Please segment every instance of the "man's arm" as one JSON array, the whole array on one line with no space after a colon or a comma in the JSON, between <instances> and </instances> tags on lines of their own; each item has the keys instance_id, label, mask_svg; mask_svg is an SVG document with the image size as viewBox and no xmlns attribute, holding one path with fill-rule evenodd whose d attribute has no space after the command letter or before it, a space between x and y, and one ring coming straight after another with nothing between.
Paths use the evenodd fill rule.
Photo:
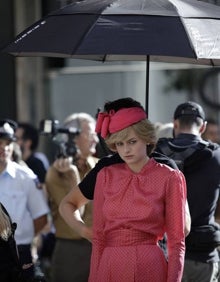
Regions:
<instances>
[{"instance_id":1,"label":"man's arm","mask_svg":"<svg viewBox=\"0 0 220 282\"><path fill-rule=\"evenodd\" d=\"M71 163L65 164L67 163L65 159L59 159L61 160L56 160L52 166L48 169L46 177L46 189L48 193L48 195L57 206L59 206L60 202L71 189L71 188L75 186L80 182L80 178L78 170L75 166L71 165Z\"/></svg>"},{"instance_id":2,"label":"man's arm","mask_svg":"<svg viewBox=\"0 0 220 282\"><path fill-rule=\"evenodd\" d=\"M187 199L186 201L185 214L185 228L184 233L185 231L185 236L186 236L190 233L191 227L191 219L188 203Z\"/></svg>"},{"instance_id":3,"label":"man's arm","mask_svg":"<svg viewBox=\"0 0 220 282\"><path fill-rule=\"evenodd\" d=\"M35 234L36 235L45 227L48 222L47 217L47 215L43 215L38 218L34 219L33 224L34 222L34 226Z\"/></svg>"}]
</instances>

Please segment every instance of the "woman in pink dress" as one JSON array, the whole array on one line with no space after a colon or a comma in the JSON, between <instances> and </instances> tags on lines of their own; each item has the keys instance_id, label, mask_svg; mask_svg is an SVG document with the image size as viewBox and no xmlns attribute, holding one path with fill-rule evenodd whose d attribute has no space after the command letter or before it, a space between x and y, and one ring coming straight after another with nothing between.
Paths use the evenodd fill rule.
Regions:
<instances>
[{"instance_id":1,"label":"woman in pink dress","mask_svg":"<svg viewBox=\"0 0 220 282\"><path fill-rule=\"evenodd\" d=\"M90 192L80 186L74 188L63 200L60 207L60 211L67 223L84 237L93 242L89 282L174 282L181 281L185 250L185 237L184 233L185 221L186 189L185 179L182 173L156 161L149 156L155 144L154 126L150 123L142 106L136 101L126 98L111 102L105 103L105 112L99 113L97 123L96 130L105 140L109 148L119 154L121 161L99 167L95 181L94 199L93 222L92 230L85 226L80 217L79 208L88 201ZM168 260L167 261L162 250L157 243L167 233Z\"/></svg>"}]
</instances>

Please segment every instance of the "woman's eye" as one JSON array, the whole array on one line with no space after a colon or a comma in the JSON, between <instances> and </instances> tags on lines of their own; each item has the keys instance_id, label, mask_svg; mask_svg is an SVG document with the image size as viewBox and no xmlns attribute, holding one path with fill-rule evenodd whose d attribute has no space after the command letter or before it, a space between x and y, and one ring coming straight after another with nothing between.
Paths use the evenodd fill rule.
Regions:
<instances>
[{"instance_id":1,"label":"woman's eye","mask_svg":"<svg viewBox=\"0 0 220 282\"><path fill-rule=\"evenodd\" d=\"M129 144L134 144L138 141L134 140L131 140L130 139Z\"/></svg>"},{"instance_id":2,"label":"woman's eye","mask_svg":"<svg viewBox=\"0 0 220 282\"><path fill-rule=\"evenodd\" d=\"M124 144L122 142L118 142L117 141L116 146L122 146Z\"/></svg>"}]
</instances>

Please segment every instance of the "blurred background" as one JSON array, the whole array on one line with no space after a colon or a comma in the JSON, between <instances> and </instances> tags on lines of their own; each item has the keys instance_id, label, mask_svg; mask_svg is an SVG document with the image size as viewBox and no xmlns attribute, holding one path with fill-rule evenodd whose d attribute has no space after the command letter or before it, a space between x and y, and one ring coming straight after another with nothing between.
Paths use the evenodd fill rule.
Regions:
<instances>
[{"instance_id":1,"label":"blurred background","mask_svg":"<svg viewBox=\"0 0 220 282\"><path fill-rule=\"evenodd\" d=\"M108 100L129 96L141 101L145 106L146 70L146 62L97 62L57 58L16 58L11 55L0 53L0 84L1 88L0 103L0 118L10 118L20 121L27 121L38 127L41 119L58 119L61 123L66 116L74 112L86 112L95 117L98 109ZM177 104L187 100L191 100L201 103L205 110L208 118L216 119L220 124L220 69L178 64L156 63L150 63L149 117L152 122L172 122L172 114ZM9 0L0 2L0 47L9 43L16 35L36 21L52 11L76 1L53 0ZM40 147L42 151L46 151L49 158L51 148L48 139L42 137ZM220 0L211 0L206 2L220 5Z\"/></svg>"}]
</instances>

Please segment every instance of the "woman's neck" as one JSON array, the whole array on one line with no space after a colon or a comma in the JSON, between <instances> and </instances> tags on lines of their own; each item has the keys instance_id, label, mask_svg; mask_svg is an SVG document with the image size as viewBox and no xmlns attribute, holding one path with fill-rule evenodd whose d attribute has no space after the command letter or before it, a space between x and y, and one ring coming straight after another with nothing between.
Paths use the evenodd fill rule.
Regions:
<instances>
[{"instance_id":1,"label":"woman's neck","mask_svg":"<svg viewBox=\"0 0 220 282\"><path fill-rule=\"evenodd\" d=\"M135 173L139 173L145 165L149 161L149 157L147 155L146 158L145 158L141 161L137 163L131 164L127 164L130 169Z\"/></svg>"}]
</instances>

